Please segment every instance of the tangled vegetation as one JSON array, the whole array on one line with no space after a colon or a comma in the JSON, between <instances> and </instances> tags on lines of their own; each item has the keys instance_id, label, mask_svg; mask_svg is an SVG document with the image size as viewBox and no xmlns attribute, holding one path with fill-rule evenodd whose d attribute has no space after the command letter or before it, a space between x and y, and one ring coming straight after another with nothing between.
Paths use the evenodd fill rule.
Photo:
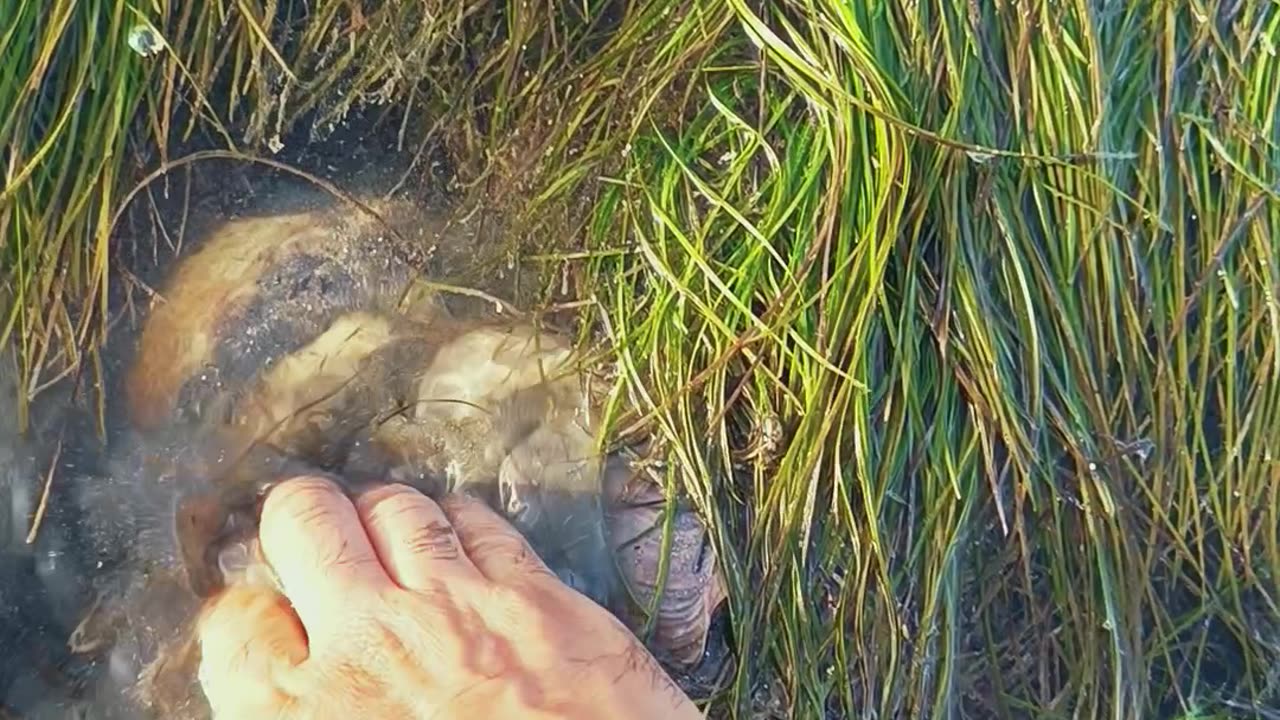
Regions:
<instances>
[{"instance_id":1,"label":"tangled vegetation","mask_svg":"<svg viewBox=\"0 0 1280 720\"><path fill-rule=\"evenodd\" d=\"M19 407L52 379L96 365L93 351L106 330L114 221L144 174L180 166L191 149L263 157L299 138L319 142L363 108L384 109L404 135L443 146L461 194L502 216L522 256L571 288L581 315L612 347L619 434L642 429L659 439L670 492L682 492L707 521L726 567L734 658L714 704L730 717L1280 717L1280 347L1280 5L1266 0L992 0L867 0L482 1L478 0L210 0L204 3L0 0L0 224L4 286L0 335L13 342L28 383Z\"/></svg>"}]
</instances>

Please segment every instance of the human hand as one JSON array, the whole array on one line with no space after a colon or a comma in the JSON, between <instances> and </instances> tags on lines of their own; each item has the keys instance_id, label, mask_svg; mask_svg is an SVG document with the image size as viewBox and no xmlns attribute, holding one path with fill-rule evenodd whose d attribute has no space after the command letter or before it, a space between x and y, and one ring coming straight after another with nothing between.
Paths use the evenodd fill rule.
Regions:
<instances>
[{"instance_id":1,"label":"human hand","mask_svg":"<svg viewBox=\"0 0 1280 720\"><path fill-rule=\"evenodd\" d=\"M405 485L386 485L364 493L353 504L333 483L319 478L299 478L282 483L265 499L259 535L262 555L275 572L284 596L261 585L233 585L209 605L197 624L202 653L200 681L216 718L657 718L699 718L703 717L630 631L604 609L562 584L509 524L478 500L453 495L439 504Z\"/></svg>"}]
</instances>

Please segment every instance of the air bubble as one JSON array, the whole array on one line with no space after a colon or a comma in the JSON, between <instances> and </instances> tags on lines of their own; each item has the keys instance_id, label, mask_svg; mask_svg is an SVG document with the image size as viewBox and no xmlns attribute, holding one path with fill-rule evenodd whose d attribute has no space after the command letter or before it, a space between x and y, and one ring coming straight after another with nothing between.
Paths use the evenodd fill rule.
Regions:
<instances>
[{"instance_id":1,"label":"air bubble","mask_svg":"<svg viewBox=\"0 0 1280 720\"><path fill-rule=\"evenodd\" d=\"M167 45L162 36L152 26L145 24L133 26L129 32L127 41L130 47L138 54L144 57L150 57L163 51Z\"/></svg>"}]
</instances>

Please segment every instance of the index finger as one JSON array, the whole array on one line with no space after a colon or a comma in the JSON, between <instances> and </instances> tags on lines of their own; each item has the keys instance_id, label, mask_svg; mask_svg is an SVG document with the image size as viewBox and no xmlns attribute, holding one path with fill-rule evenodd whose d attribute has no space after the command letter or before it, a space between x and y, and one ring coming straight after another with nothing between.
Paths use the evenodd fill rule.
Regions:
<instances>
[{"instance_id":1,"label":"index finger","mask_svg":"<svg viewBox=\"0 0 1280 720\"><path fill-rule=\"evenodd\" d=\"M313 643L338 634L348 618L343 608L350 605L354 595L365 593L372 595L394 585L378 558L353 504L333 482L320 477L300 477L283 482L271 491L264 502L259 531L261 549Z\"/></svg>"}]
</instances>

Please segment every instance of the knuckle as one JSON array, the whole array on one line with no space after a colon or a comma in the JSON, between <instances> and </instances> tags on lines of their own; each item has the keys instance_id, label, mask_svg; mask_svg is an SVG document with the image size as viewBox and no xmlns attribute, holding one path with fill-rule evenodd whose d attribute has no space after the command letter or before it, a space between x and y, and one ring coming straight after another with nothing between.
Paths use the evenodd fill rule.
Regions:
<instances>
[{"instance_id":1,"label":"knuckle","mask_svg":"<svg viewBox=\"0 0 1280 720\"><path fill-rule=\"evenodd\" d=\"M340 490L331 481L319 477L307 476L292 479L277 485L266 497L263 507L263 518L280 515L294 517L300 517L314 512L318 504L337 496L341 496Z\"/></svg>"},{"instance_id":2,"label":"knuckle","mask_svg":"<svg viewBox=\"0 0 1280 720\"><path fill-rule=\"evenodd\" d=\"M359 509L370 521L380 522L392 517L403 514L412 514L431 511L430 501L423 495L409 487L400 485L390 485L369 493L357 500Z\"/></svg>"},{"instance_id":3,"label":"knuckle","mask_svg":"<svg viewBox=\"0 0 1280 720\"><path fill-rule=\"evenodd\" d=\"M422 500L427 500L426 496L409 486L397 482L379 486L362 494L358 500L358 505L363 509L374 509L388 504L395 505L411 504L416 507L426 504Z\"/></svg>"},{"instance_id":4,"label":"knuckle","mask_svg":"<svg viewBox=\"0 0 1280 720\"><path fill-rule=\"evenodd\" d=\"M451 522L458 526L486 526L496 520L501 521L500 517L482 500L466 493L454 492L442 498L439 505Z\"/></svg>"},{"instance_id":5,"label":"knuckle","mask_svg":"<svg viewBox=\"0 0 1280 720\"><path fill-rule=\"evenodd\" d=\"M412 553L439 559L456 559L459 555L458 544L452 528L447 523L430 523L426 525L413 529L405 540L407 546Z\"/></svg>"},{"instance_id":6,"label":"knuckle","mask_svg":"<svg viewBox=\"0 0 1280 720\"><path fill-rule=\"evenodd\" d=\"M558 580L557 577L527 541L515 535L512 539L515 548L512 554L512 562L516 569L532 578Z\"/></svg>"},{"instance_id":7,"label":"knuckle","mask_svg":"<svg viewBox=\"0 0 1280 720\"><path fill-rule=\"evenodd\" d=\"M493 558L505 558L514 563L519 562L526 544L519 537L503 532L491 532L476 534L471 540L469 550L471 554L482 560Z\"/></svg>"},{"instance_id":8,"label":"knuckle","mask_svg":"<svg viewBox=\"0 0 1280 720\"><path fill-rule=\"evenodd\" d=\"M516 585L559 586L561 582L525 539L514 533L493 533L474 538L467 548L468 554L479 562L502 567L503 582Z\"/></svg>"},{"instance_id":9,"label":"knuckle","mask_svg":"<svg viewBox=\"0 0 1280 720\"><path fill-rule=\"evenodd\" d=\"M440 505L444 512L452 518L456 513L466 513L473 507L476 500L467 494L461 493L451 493L440 499Z\"/></svg>"}]
</instances>

